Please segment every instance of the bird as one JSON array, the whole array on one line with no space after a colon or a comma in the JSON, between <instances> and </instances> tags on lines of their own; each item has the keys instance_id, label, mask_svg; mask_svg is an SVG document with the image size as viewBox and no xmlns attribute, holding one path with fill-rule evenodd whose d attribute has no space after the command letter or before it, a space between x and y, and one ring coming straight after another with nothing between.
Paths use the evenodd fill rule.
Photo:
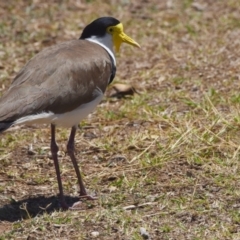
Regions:
<instances>
[{"instance_id":1,"label":"bird","mask_svg":"<svg viewBox=\"0 0 240 240\"><path fill-rule=\"evenodd\" d=\"M92 200L97 198L87 194L74 152L75 151L74 142L78 124L92 112L102 100L107 87L114 79L116 72L116 62L115 53L119 51L122 43L126 43L135 47L140 48L139 44L124 32L122 23L114 17L109 16L97 18L84 28L79 39L70 40L45 48L28 61L25 66L21 69L13 80L9 88L0 99L0 133L13 126L24 124L49 124L51 128L51 132L50 149L56 172L59 192L58 197L61 209L74 209L82 201L77 202L70 206L66 203L64 195L58 159L58 146L56 142L55 135L56 127L70 128L71 129L67 144L67 152L70 157L77 176L79 187L79 199L84 198Z\"/></svg>"}]
</instances>

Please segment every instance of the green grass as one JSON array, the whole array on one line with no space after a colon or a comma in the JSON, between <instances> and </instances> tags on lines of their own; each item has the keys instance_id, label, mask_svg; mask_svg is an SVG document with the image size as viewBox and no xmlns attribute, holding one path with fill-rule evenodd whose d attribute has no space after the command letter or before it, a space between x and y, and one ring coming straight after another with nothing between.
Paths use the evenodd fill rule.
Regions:
<instances>
[{"instance_id":1,"label":"green grass","mask_svg":"<svg viewBox=\"0 0 240 240\"><path fill-rule=\"evenodd\" d=\"M39 126L15 128L1 135L0 146L0 239L93 239L93 232L99 232L98 239L143 239L139 228L144 227L152 239L211 239L240 239L240 216L239 212L240 186L239 82L239 50L238 32L240 27L239 8L239 0L209 2L204 0L200 2L204 8L194 6L194 1L172 1L172 7L163 1L121 1L115 6L108 1L78 1L68 0L51 3L39 1L29 2L19 0L17 5L14 0L1 4L0 42L0 96L6 91L12 79L28 60L43 48L66 40L78 38L83 27L96 17L112 15L120 19L124 24L126 33L137 41L142 46L140 50L123 45L117 57L117 71L116 82L133 86L139 94L119 99L110 97L113 90L110 86L103 101L95 112L81 123L76 138L76 153L88 191L98 195L98 201L83 201L81 211L61 211L58 206L58 189L53 162L50 156L50 126ZM66 144L69 133L69 129L57 129L57 141L60 148L59 157L65 194L69 203L76 201L78 194L77 179L70 160L66 152Z\"/></svg>"}]
</instances>

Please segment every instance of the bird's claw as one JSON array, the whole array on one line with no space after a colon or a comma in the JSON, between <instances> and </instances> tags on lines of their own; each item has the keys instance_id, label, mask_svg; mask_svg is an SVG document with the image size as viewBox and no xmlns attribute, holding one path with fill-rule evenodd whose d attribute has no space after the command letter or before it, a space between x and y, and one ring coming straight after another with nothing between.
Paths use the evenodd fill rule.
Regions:
<instances>
[{"instance_id":1,"label":"bird's claw","mask_svg":"<svg viewBox=\"0 0 240 240\"><path fill-rule=\"evenodd\" d=\"M96 200L99 198L94 196L88 195L80 195L79 198L81 199L85 198L83 199L90 200Z\"/></svg>"}]
</instances>

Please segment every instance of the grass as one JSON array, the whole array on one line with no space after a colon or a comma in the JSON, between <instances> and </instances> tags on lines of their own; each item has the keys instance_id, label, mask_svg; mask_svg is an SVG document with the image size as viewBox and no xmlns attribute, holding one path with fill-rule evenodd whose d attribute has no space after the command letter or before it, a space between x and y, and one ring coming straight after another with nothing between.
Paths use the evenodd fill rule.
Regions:
<instances>
[{"instance_id":1,"label":"grass","mask_svg":"<svg viewBox=\"0 0 240 240\"><path fill-rule=\"evenodd\" d=\"M50 3L46 1L26 1L18 0L0 4L0 12L2 20L0 24L0 95L4 93L15 75L31 57L47 46L71 39L78 38L83 27L98 16L112 15L120 19L125 27L125 31L141 45L141 51L124 45L117 57L117 75L114 82L133 85L139 94L119 99L111 97L112 87L110 86L103 101L95 112L80 124L81 128L76 136L76 154L84 176L84 181L90 193L96 193L100 199L96 201L83 201L81 211L61 211L58 206L58 188L53 164L50 154L50 126L38 126L15 128L2 134L0 142L0 239L43 239L47 238L60 239L143 239L140 233L140 227L145 228L151 239L240 239L240 207L239 122L239 35L239 0L223 1L193 1L118 1L77 1L67 0ZM66 145L69 129L57 129L57 139L60 149L59 157L65 194L69 203L75 201L78 195L77 180L70 160L66 153ZM98 232L98 236L94 238L94 232Z\"/></svg>"}]
</instances>

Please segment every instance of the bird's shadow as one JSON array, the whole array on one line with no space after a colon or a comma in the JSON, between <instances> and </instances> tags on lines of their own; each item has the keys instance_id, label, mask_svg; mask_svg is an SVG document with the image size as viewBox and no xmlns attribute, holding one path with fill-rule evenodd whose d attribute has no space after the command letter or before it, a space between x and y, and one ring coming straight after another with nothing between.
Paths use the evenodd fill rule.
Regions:
<instances>
[{"instance_id":1,"label":"bird's shadow","mask_svg":"<svg viewBox=\"0 0 240 240\"><path fill-rule=\"evenodd\" d=\"M11 203L4 205L0 207L0 221L4 221L13 222L20 220L32 218L41 215L45 213L50 213L54 211L58 211L61 210L58 198L57 196L46 197L44 196L39 196L37 197L24 199L20 201L12 201ZM67 204L71 205L75 202L79 200L79 198L75 197L65 196L65 201L66 199Z\"/></svg>"}]
</instances>

